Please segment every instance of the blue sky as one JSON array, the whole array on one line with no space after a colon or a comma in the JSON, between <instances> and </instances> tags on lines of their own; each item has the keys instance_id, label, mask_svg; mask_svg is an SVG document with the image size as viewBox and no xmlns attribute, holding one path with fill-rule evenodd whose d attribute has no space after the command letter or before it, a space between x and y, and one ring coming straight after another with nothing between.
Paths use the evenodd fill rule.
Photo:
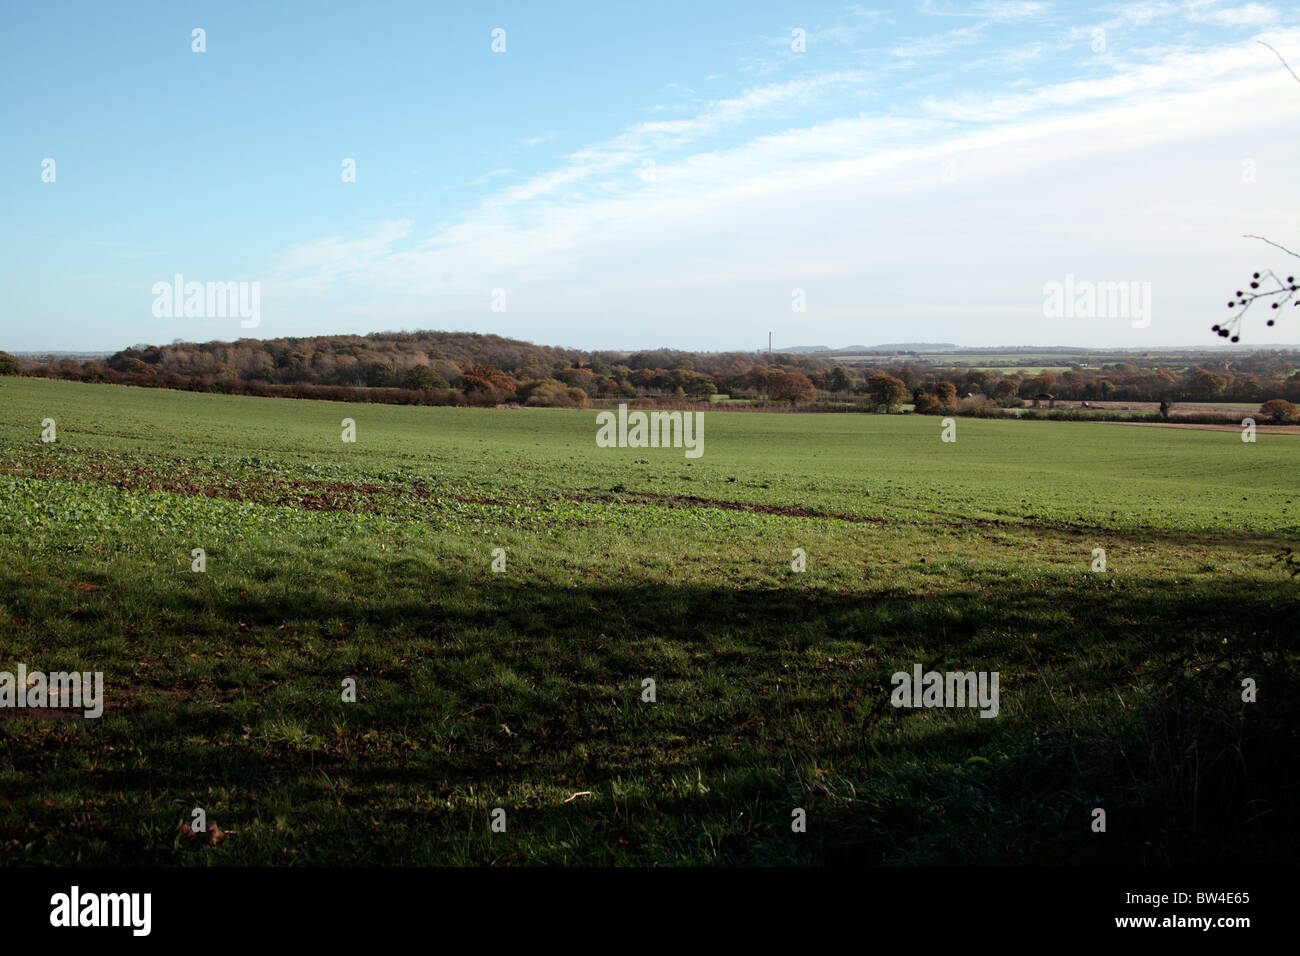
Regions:
<instances>
[{"instance_id":1,"label":"blue sky","mask_svg":"<svg viewBox=\"0 0 1300 956\"><path fill-rule=\"evenodd\" d=\"M1257 39L1267 40L1300 72L1300 9L1263 2L809 4L746 2L627 4L239 3L4 3L0 7L0 272L0 349L112 350L136 343L433 328L491 332L570 347L723 349L789 345L946 341L969 345L1057 344L1128 347L1219 343L1207 330L1250 270L1300 265L1242 233L1300 247L1300 85ZM261 325L246 332L236 318L155 318L151 287L178 274L188 281L261 283ZM1151 321L1044 316L1044 284L1075 280L1150 283ZM1245 334L1250 343L1300 342L1299 311L1273 331L1253 316ZM192 29L205 30L206 53L192 52ZM55 160L55 182L42 182L43 160ZM355 160L356 182L343 182L343 160ZM505 52L491 50L496 28L505 30Z\"/></svg>"}]
</instances>

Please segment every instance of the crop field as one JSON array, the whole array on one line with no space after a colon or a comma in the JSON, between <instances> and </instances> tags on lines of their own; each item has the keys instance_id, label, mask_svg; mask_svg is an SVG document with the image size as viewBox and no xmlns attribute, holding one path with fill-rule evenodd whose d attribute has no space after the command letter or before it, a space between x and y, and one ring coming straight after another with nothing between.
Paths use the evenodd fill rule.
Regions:
<instances>
[{"instance_id":1,"label":"crop field","mask_svg":"<svg viewBox=\"0 0 1300 956\"><path fill-rule=\"evenodd\" d=\"M1300 535L1300 436L1180 429L958 418L953 441L941 441L941 420L914 415L703 413L703 455L690 459L681 448L598 448L596 411L389 406L269 399L12 378L0 380L0 670L103 672L103 715L0 709L0 864L616 864L1244 863L1293 861L1298 847L1297 582L1283 556ZM999 710L893 707L891 674L923 670L999 673ZM226 836L196 847L177 830L199 808Z\"/></svg>"}]
</instances>

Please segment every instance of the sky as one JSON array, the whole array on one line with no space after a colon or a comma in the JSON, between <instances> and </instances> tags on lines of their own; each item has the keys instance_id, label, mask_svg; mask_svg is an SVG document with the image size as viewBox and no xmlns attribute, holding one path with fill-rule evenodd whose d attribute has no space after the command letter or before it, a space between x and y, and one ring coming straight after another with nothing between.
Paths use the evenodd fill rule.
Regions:
<instances>
[{"instance_id":1,"label":"sky","mask_svg":"<svg viewBox=\"0 0 1300 956\"><path fill-rule=\"evenodd\" d=\"M1253 270L1300 265L1247 233L1300 249L1300 84L1262 39L1300 72L1300 7L1266 2L918 2L878 5L713 0L648 4L370 2L0 2L0 349L111 351L135 344L421 329L471 330L584 349L744 350L788 346L936 342L1129 348L1222 344L1209 330ZM256 283L256 325L230 314L167 315L157 290L180 274L184 283ZM1261 308L1246 316L1247 344L1300 343L1300 309L1269 329ZM1052 309L1050 289L1108 288L1126 296Z\"/></svg>"}]
</instances>

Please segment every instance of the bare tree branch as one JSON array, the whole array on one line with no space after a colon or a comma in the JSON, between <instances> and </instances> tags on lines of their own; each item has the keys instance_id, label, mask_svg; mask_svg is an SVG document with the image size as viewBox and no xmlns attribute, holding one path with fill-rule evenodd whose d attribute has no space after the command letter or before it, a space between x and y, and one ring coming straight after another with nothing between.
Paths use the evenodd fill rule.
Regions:
<instances>
[{"instance_id":1,"label":"bare tree branch","mask_svg":"<svg viewBox=\"0 0 1300 956\"><path fill-rule=\"evenodd\" d=\"M1247 238L1256 239L1267 243L1295 257L1300 258L1299 254L1273 241L1261 236L1247 234L1242 237Z\"/></svg>"},{"instance_id":2,"label":"bare tree branch","mask_svg":"<svg viewBox=\"0 0 1300 956\"><path fill-rule=\"evenodd\" d=\"M1261 40L1256 41L1273 52L1282 63L1284 66L1298 82L1300 82L1300 78L1276 49L1269 44Z\"/></svg>"},{"instance_id":3,"label":"bare tree branch","mask_svg":"<svg viewBox=\"0 0 1300 956\"><path fill-rule=\"evenodd\" d=\"M1234 343L1240 341L1243 317L1252 304L1260 299L1270 299L1281 296L1278 300L1269 303L1272 310L1277 310L1287 303L1300 307L1300 297L1296 297L1300 289L1294 276L1287 276L1285 282L1270 270L1265 269L1254 273L1249 284L1249 291L1237 290L1234 296L1228 303L1228 308L1237 310L1226 323L1217 323L1212 326L1212 331ZM1256 40L1259 44L1270 50L1278 59L1289 73L1300 83L1300 78L1281 54L1273 46L1262 40ZM1246 235L1242 237L1262 241L1293 257L1300 258L1300 254L1274 241L1258 235ZM1261 289L1261 281L1265 279L1270 280L1278 286L1273 289ZM1269 318L1266 325L1275 326L1275 319Z\"/></svg>"}]
</instances>

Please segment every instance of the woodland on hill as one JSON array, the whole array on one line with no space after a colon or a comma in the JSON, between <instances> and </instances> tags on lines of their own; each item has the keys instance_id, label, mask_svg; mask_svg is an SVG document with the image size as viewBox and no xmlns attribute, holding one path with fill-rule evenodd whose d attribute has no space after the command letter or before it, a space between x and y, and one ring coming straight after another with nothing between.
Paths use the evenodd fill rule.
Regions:
<instances>
[{"instance_id":1,"label":"woodland on hill","mask_svg":"<svg viewBox=\"0 0 1300 956\"><path fill-rule=\"evenodd\" d=\"M1017 407L1047 394L1064 401L1265 402L1276 398L1300 403L1300 356L1281 352L1184 357L1154 356L1096 365L1073 362L1057 371L977 368L960 363L942 365L901 354L873 356L851 364L837 356L814 353L691 352L666 349L636 352L588 351L538 345L495 335L461 332L421 331L347 335L134 346L102 359L0 355L0 373L229 393L415 404L583 406L593 399L657 399L704 402L717 395L764 404L814 406L831 401L887 411L912 401L920 411L954 409L961 400L991 409Z\"/></svg>"}]
</instances>

